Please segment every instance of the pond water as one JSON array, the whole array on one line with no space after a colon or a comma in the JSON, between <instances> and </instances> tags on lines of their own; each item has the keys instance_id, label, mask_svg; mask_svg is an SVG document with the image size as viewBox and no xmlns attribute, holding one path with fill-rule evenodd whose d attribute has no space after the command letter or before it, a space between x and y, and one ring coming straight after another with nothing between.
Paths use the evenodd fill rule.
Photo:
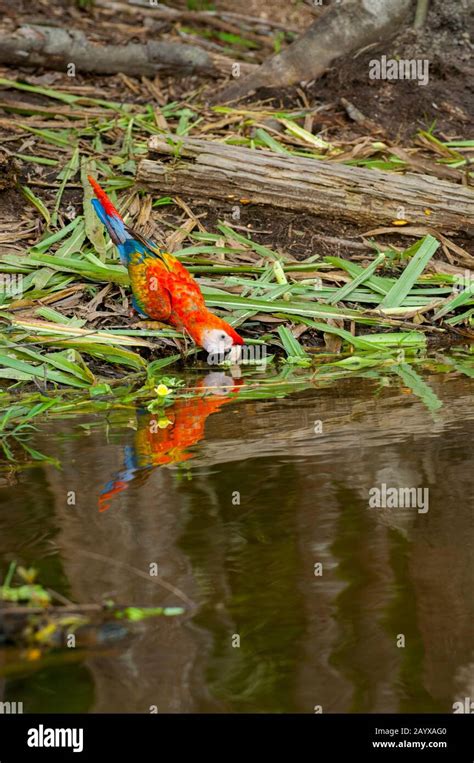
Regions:
<instances>
[{"instance_id":1,"label":"pond water","mask_svg":"<svg viewBox=\"0 0 474 763\"><path fill-rule=\"evenodd\" d=\"M474 416L469 379L461 375L433 376L428 381L444 405L432 412L399 381L381 387L374 379L342 379L326 387L312 386L281 399L239 400L239 392L177 402L157 426L150 426L151 413L128 408L113 420L107 413L48 422L33 436L32 446L60 460L61 469L45 463L15 474L3 471L0 514L0 562L3 573L11 560L38 568L40 582L76 602L100 602L106 598L135 606L181 605L180 592L195 604L182 616L156 618L137 625L133 636L120 643L86 650L63 650L29 662L3 649L0 665L0 699L23 703L24 712L222 712L452 712L452 703L473 695L474 586L472 492ZM392 504L400 503L401 489L412 488L413 506L372 506L375 489L397 488ZM176 590L162 587L162 578Z\"/></svg>"}]
</instances>

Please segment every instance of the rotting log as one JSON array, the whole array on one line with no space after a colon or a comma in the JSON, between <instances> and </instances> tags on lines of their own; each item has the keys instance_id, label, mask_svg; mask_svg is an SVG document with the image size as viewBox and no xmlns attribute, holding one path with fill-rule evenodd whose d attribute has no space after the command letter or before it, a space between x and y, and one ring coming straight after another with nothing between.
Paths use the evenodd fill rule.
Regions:
<instances>
[{"instance_id":1,"label":"rotting log","mask_svg":"<svg viewBox=\"0 0 474 763\"><path fill-rule=\"evenodd\" d=\"M11 34L0 33L0 63L17 67L40 67L67 72L72 64L78 71L102 74L114 74L120 72L133 76L154 76L157 72L168 71L184 75L197 72L212 77L219 77L223 74L230 74L234 62L222 55L206 51L194 46L166 40L122 45L109 45L97 44L89 40L82 31L38 25L24 25ZM241 67L248 73L254 70L254 65L241 62Z\"/></svg>"},{"instance_id":2,"label":"rotting log","mask_svg":"<svg viewBox=\"0 0 474 763\"><path fill-rule=\"evenodd\" d=\"M260 204L364 224L388 224L402 219L413 225L427 225L431 228L452 232L471 229L474 216L474 191L464 186L420 174L399 174L349 166L337 162L277 154L266 150L254 150L207 140L172 136L153 136L149 142L150 152L165 157L161 159L143 159L138 166L137 181L147 188L196 199L218 199L233 203L249 203Z\"/></svg>"}]
</instances>

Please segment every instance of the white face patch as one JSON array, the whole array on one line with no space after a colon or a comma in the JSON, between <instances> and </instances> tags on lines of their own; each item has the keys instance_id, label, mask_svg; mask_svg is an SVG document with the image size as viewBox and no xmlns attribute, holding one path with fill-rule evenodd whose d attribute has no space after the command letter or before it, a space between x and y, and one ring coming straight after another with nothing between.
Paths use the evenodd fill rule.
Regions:
<instances>
[{"instance_id":1,"label":"white face patch","mask_svg":"<svg viewBox=\"0 0 474 763\"><path fill-rule=\"evenodd\" d=\"M209 354L218 355L224 355L233 345L233 339L222 329L211 329L205 331L203 335L203 347Z\"/></svg>"}]
</instances>

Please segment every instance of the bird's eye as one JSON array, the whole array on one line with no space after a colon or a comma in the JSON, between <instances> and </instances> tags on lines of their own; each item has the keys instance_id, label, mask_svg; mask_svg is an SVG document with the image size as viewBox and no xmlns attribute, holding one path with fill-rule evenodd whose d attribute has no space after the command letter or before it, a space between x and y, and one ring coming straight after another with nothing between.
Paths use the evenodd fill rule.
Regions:
<instances>
[{"instance_id":1,"label":"bird's eye","mask_svg":"<svg viewBox=\"0 0 474 763\"><path fill-rule=\"evenodd\" d=\"M220 337L223 340L225 340L226 336L225 332L224 334L223 332Z\"/></svg>"}]
</instances>

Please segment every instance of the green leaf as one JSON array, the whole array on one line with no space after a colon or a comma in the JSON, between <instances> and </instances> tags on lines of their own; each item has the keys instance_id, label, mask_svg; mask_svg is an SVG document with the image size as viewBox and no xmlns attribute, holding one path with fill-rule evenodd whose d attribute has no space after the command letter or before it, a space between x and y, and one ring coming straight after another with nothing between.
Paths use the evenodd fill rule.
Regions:
<instances>
[{"instance_id":1,"label":"green leaf","mask_svg":"<svg viewBox=\"0 0 474 763\"><path fill-rule=\"evenodd\" d=\"M44 204L40 198L35 195L31 189L27 186L20 186L22 192L25 198L38 210L45 220L48 228L51 223L51 219L49 211Z\"/></svg>"},{"instance_id":2,"label":"green leaf","mask_svg":"<svg viewBox=\"0 0 474 763\"><path fill-rule=\"evenodd\" d=\"M273 260L278 260L282 258L270 249L251 240L235 231L229 226L223 223L219 223L217 227L226 237L230 239L246 245L250 249L252 249L266 258Z\"/></svg>"},{"instance_id":3,"label":"green leaf","mask_svg":"<svg viewBox=\"0 0 474 763\"><path fill-rule=\"evenodd\" d=\"M76 259L61 258L54 255L40 254L31 254L29 259L33 262L39 262L48 265L57 271L62 271L75 273L80 275L89 280L101 282L112 282L124 286L129 286L129 278L127 269L120 265L111 265L103 263L100 267L87 261Z\"/></svg>"},{"instance_id":4,"label":"green leaf","mask_svg":"<svg viewBox=\"0 0 474 763\"><path fill-rule=\"evenodd\" d=\"M258 128L255 132L255 137L263 142L267 147L276 152L288 155L292 155L290 151L270 135L262 128Z\"/></svg>"},{"instance_id":5,"label":"green leaf","mask_svg":"<svg viewBox=\"0 0 474 763\"><path fill-rule=\"evenodd\" d=\"M43 380L52 381L70 386L83 388L89 386L89 384L70 375L47 368L46 364L36 366L10 356L0 352L0 366L13 369L28 374L30 379L38 378Z\"/></svg>"},{"instance_id":6,"label":"green leaf","mask_svg":"<svg viewBox=\"0 0 474 763\"><path fill-rule=\"evenodd\" d=\"M146 361L141 356L134 352L119 347L96 343L78 339L73 342L68 340L58 341L56 345L69 347L74 346L79 349L84 353L110 363L132 367L134 370L139 371L146 368Z\"/></svg>"},{"instance_id":7,"label":"green leaf","mask_svg":"<svg viewBox=\"0 0 474 763\"><path fill-rule=\"evenodd\" d=\"M52 223L56 225L59 207L65 187L68 181L77 171L79 167L79 151L78 147L75 147L71 158L67 163L63 170L59 173L58 178L62 181L56 197L55 203L52 216Z\"/></svg>"},{"instance_id":8,"label":"green leaf","mask_svg":"<svg viewBox=\"0 0 474 763\"><path fill-rule=\"evenodd\" d=\"M327 301L328 304L334 304L339 301L343 301L359 286L372 276L377 268L385 259L385 256L382 252L373 262L364 269L350 282L346 284L336 291Z\"/></svg>"},{"instance_id":9,"label":"green leaf","mask_svg":"<svg viewBox=\"0 0 474 763\"><path fill-rule=\"evenodd\" d=\"M35 164L50 166L55 166L59 164L58 160L51 159L44 157L28 155L17 153L15 153L12 155L26 162L31 162Z\"/></svg>"},{"instance_id":10,"label":"green leaf","mask_svg":"<svg viewBox=\"0 0 474 763\"><path fill-rule=\"evenodd\" d=\"M291 358L308 359L308 355L299 342L293 335L289 328L285 326L278 326L278 333L284 349L290 359Z\"/></svg>"},{"instance_id":11,"label":"green leaf","mask_svg":"<svg viewBox=\"0 0 474 763\"><path fill-rule=\"evenodd\" d=\"M330 365L339 367L346 368L350 370L359 370L362 368L368 368L380 365L380 359L372 357L367 357L352 355L352 356L345 358L335 362Z\"/></svg>"},{"instance_id":12,"label":"green leaf","mask_svg":"<svg viewBox=\"0 0 474 763\"><path fill-rule=\"evenodd\" d=\"M55 243L65 237L74 230L82 218L83 217L77 217L66 226L55 233L45 237L29 250L31 254L36 254L44 251L51 247Z\"/></svg>"},{"instance_id":13,"label":"green leaf","mask_svg":"<svg viewBox=\"0 0 474 763\"><path fill-rule=\"evenodd\" d=\"M376 334L369 334L362 336L355 336L346 330L339 327L321 323L303 318L300 321L323 332L336 335L343 339L360 351L364 351L373 352L379 350L385 351L393 348L398 349L403 349L426 348L426 336L420 332L391 332Z\"/></svg>"},{"instance_id":14,"label":"green leaf","mask_svg":"<svg viewBox=\"0 0 474 763\"><path fill-rule=\"evenodd\" d=\"M73 345L82 346L90 341L106 345L142 346L152 349L153 345L141 338L140 333L134 334L132 336L110 333L106 330L89 330L76 327L69 323L64 324L54 323L33 319L10 318L12 325L35 332L26 339L30 341L43 342L59 341Z\"/></svg>"},{"instance_id":15,"label":"green leaf","mask_svg":"<svg viewBox=\"0 0 474 763\"><path fill-rule=\"evenodd\" d=\"M73 317L69 318L66 317L61 313L53 308L47 306L36 309L35 314L46 320L46 321L61 324L66 324L78 328L83 327L86 322L86 320Z\"/></svg>"},{"instance_id":16,"label":"green leaf","mask_svg":"<svg viewBox=\"0 0 474 763\"><path fill-rule=\"evenodd\" d=\"M168 366L180 361L182 358L182 354L175 354L153 361L148 364L147 370L148 378L153 379L155 373ZM189 350L187 354L189 356L193 355L199 352L199 348L194 348Z\"/></svg>"},{"instance_id":17,"label":"green leaf","mask_svg":"<svg viewBox=\"0 0 474 763\"><path fill-rule=\"evenodd\" d=\"M395 308L400 307L403 301L412 288L439 246L439 241L431 235L427 235L407 250L405 252L405 256L411 256L410 261L401 275L380 304L380 309L389 308Z\"/></svg>"},{"instance_id":18,"label":"green leaf","mask_svg":"<svg viewBox=\"0 0 474 763\"><path fill-rule=\"evenodd\" d=\"M385 296L395 283L395 279L394 279L373 275L365 280L365 285L375 293ZM354 279L361 274L365 274L365 269L349 260L333 256L324 257L326 262L347 271Z\"/></svg>"},{"instance_id":19,"label":"green leaf","mask_svg":"<svg viewBox=\"0 0 474 763\"><path fill-rule=\"evenodd\" d=\"M341 318L372 324L383 325L383 321L364 316L360 311L335 307L319 303L278 300L265 300L252 297L240 297L232 295L210 293L204 286L203 291L207 306L241 310L254 310L258 312L269 312L277 315L297 315L311 318L315 317L325 319L330 318Z\"/></svg>"},{"instance_id":20,"label":"green leaf","mask_svg":"<svg viewBox=\"0 0 474 763\"><path fill-rule=\"evenodd\" d=\"M26 357L30 359L39 361L41 363L46 363L52 367L73 375L86 382L93 383L94 377L78 353L70 349L68 357L64 352L58 353L43 354L28 347L19 345L11 348L11 350L18 358Z\"/></svg>"},{"instance_id":21,"label":"green leaf","mask_svg":"<svg viewBox=\"0 0 474 763\"><path fill-rule=\"evenodd\" d=\"M105 383L96 384L90 388L90 397L96 397L104 395L112 394L112 389L109 384Z\"/></svg>"},{"instance_id":22,"label":"green leaf","mask_svg":"<svg viewBox=\"0 0 474 763\"><path fill-rule=\"evenodd\" d=\"M184 613L184 608L178 607L158 607L150 608L129 607L118 611L114 615L119 619L123 618L134 622L138 622L144 619L161 615L170 616L176 616Z\"/></svg>"},{"instance_id":23,"label":"green leaf","mask_svg":"<svg viewBox=\"0 0 474 763\"><path fill-rule=\"evenodd\" d=\"M331 144L306 130L293 121L282 118L279 120L285 127L289 133L312 146L320 150L326 150L334 148Z\"/></svg>"},{"instance_id":24,"label":"green leaf","mask_svg":"<svg viewBox=\"0 0 474 763\"><path fill-rule=\"evenodd\" d=\"M437 311L433 317L433 320L437 320L447 314L469 302L474 298L474 283L471 283L467 288L455 296L449 298L441 308Z\"/></svg>"}]
</instances>

